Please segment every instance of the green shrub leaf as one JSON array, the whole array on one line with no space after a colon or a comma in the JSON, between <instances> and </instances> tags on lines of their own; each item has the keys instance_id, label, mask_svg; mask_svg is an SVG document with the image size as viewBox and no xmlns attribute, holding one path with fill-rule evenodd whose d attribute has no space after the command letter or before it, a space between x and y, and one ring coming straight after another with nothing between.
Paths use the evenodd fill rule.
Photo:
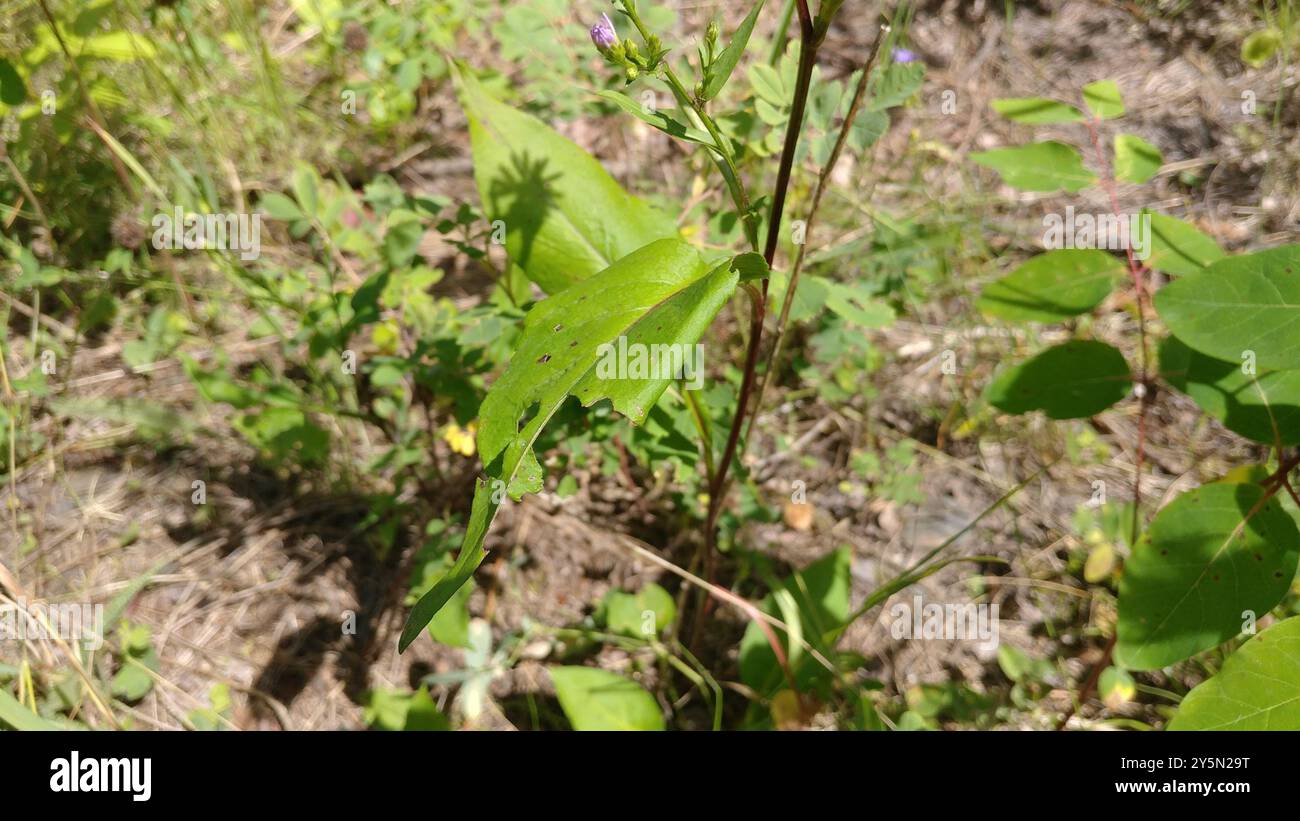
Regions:
<instances>
[{"instance_id":1,"label":"green shrub leaf","mask_svg":"<svg viewBox=\"0 0 1300 821\"><path fill-rule=\"evenodd\" d=\"M1161 668L1213 647L1242 632L1246 610L1258 619L1278 604L1291 585L1300 552L1300 536L1295 523L1274 498L1264 502L1265 490L1257 484L1212 483L1181 495L1161 510L1133 551L1120 582L1116 663L1131 670Z\"/></svg>"},{"instance_id":2,"label":"green shrub leaf","mask_svg":"<svg viewBox=\"0 0 1300 821\"><path fill-rule=\"evenodd\" d=\"M1117 179L1139 184L1147 182L1158 172L1163 163L1163 157L1158 148L1140 137L1129 134L1117 134L1114 141L1114 171Z\"/></svg>"},{"instance_id":3,"label":"green shrub leaf","mask_svg":"<svg viewBox=\"0 0 1300 821\"><path fill-rule=\"evenodd\" d=\"M1149 216L1150 226L1151 255L1144 262L1152 269L1179 276L1188 276L1199 272L1226 255L1214 240L1185 221L1144 209L1141 213L1144 217Z\"/></svg>"},{"instance_id":4,"label":"green shrub leaf","mask_svg":"<svg viewBox=\"0 0 1300 821\"><path fill-rule=\"evenodd\" d=\"M760 607L763 612L782 618L792 629L799 629L807 641L825 655L831 653L824 638L836 634L848 618L851 588L851 550L840 548L781 582L780 589L766 597ZM739 648L741 680L747 685L762 693L770 693L783 685L783 677L776 657L763 630L752 620L746 629ZM776 630L797 682L803 687L827 671L796 642L792 642L780 630ZM786 609L781 608L775 595L785 597Z\"/></svg>"},{"instance_id":5,"label":"green shrub leaf","mask_svg":"<svg viewBox=\"0 0 1300 821\"><path fill-rule=\"evenodd\" d=\"M1125 271L1125 264L1118 258L1101 250L1083 249L1062 249L1047 252L1031 259L1001 279L985 287L977 305L985 314L1015 321L1059 322L1092 310L1111 292Z\"/></svg>"},{"instance_id":6,"label":"green shrub leaf","mask_svg":"<svg viewBox=\"0 0 1300 821\"><path fill-rule=\"evenodd\" d=\"M1219 420L1227 428L1249 439L1268 445L1300 445L1300 371L1264 371L1250 368L1248 362L1225 362L1192 350L1172 336L1162 343L1160 351L1161 375L1174 387L1186 393L1207 413Z\"/></svg>"},{"instance_id":7,"label":"green shrub leaf","mask_svg":"<svg viewBox=\"0 0 1300 821\"><path fill-rule=\"evenodd\" d=\"M1084 116L1076 107L1046 98L1006 98L993 100L991 106L999 114L1013 121L1028 124L1051 124L1083 121Z\"/></svg>"},{"instance_id":8,"label":"green shrub leaf","mask_svg":"<svg viewBox=\"0 0 1300 821\"><path fill-rule=\"evenodd\" d=\"M7 60L0 58L0 101L9 106L17 106L25 101L27 94L26 84L11 63Z\"/></svg>"},{"instance_id":9,"label":"green shrub leaf","mask_svg":"<svg viewBox=\"0 0 1300 821\"><path fill-rule=\"evenodd\" d=\"M1094 183L1097 176L1083 166L1081 155L1074 147L1055 141L1045 141L1018 147L998 149L972 154L971 159L975 162L998 171L1007 185L1021 190L1035 192L1054 192L1062 189L1071 193L1076 192Z\"/></svg>"},{"instance_id":10,"label":"green shrub leaf","mask_svg":"<svg viewBox=\"0 0 1300 821\"><path fill-rule=\"evenodd\" d=\"M986 400L1004 412L1019 414L1041 409L1052 419L1083 418L1097 414L1124 398L1133 384L1130 370L1122 354L1111 345L1091 340L1074 340L1048 349L1027 361L1007 369L992 382L986 392Z\"/></svg>"},{"instance_id":11,"label":"green shrub leaf","mask_svg":"<svg viewBox=\"0 0 1300 821\"><path fill-rule=\"evenodd\" d=\"M1083 89L1083 94L1085 102L1094 115L1100 119L1113 119L1121 116L1126 112L1118 84L1112 80L1103 80L1086 85Z\"/></svg>"},{"instance_id":12,"label":"green shrub leaf","mask_svg":"<svg viewBox=\"0 0 1300 821\"><path fill-rule=\"evenodd\" d=\"M874 72L869 89L869 97L864 107L866 111L881 112L900 105L907 101L922 85L926 69L924 64L919 62L893 63Z\"/></svg>"},{"instance_id":13,"label":"green shrub leaf","mask_svg":"<svg viewBox=\"0 0 1300 821\"><path fill-rule=\"evenodd\" d=\"M1175 280L1159 291L1154 300L1158 312L1173 333L1191 348L1219 359L1239 362L1245 352L1254 352L1257 366L1264 369L1300 369L1300 245L1289 245L1257 253L1223 258L1198 273Z\"/></svg>"},{"instance_id":14,"label":"green shrub leaf","mask_svg":"<svg viewBox=\"0 0 1300 821\"><path fill-rule=\"evenodd\" d=\"M1241 53L1242 61L1254 68L1259 68L1269 61L1279 49L1283 42L1282 32L1274 28L1267 28L1252 33L1242 42Z\"/></svg>"},{"instance_id":15,"label":"green shrub leaf","mask_svg":"<svg viewBox=\"0 0 1300 821\"><path fill-rule=\"evenodd\" d=\"M1274 625L1248 641L1226 661L1218 674L1196 687L1183 701L1168 729L1176 731L1191 730L1300 730L1300 617L1294 617Z\"/></svg>"}]
</instances>

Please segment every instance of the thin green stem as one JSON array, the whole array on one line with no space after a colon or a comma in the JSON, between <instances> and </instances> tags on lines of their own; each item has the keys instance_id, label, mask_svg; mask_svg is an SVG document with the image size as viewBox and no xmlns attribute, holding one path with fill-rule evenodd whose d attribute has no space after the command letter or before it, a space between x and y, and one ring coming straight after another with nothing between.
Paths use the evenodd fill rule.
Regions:
<instances>
[{"instance_id":1,"label":"thin green stem","mask_svg":"<svg viewBox=\"0 0 1300 821\"><path fill-rule=\"evenodd\" d=\"M713 158L724 178L745 227L747 237L754 251L758 250L757 232L758 228L757 220L752 210L747 192L740 177L731 146L707 112L702 102L689 93L666 60L662 66L664 78L678 103L685 110L693 112L713 140L715 152ZM634 3L624 3L624 9L644 41L649 42L651 34L638 14Z\"/></svg>"}]
</instances>

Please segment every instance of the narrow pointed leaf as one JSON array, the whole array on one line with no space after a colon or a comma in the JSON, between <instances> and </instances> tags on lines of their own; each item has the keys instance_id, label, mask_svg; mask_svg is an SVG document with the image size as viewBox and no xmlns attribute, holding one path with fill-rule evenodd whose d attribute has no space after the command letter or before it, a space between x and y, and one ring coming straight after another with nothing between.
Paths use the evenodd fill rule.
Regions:
<instances>
[{"instance_id":1,"label":"narrow pointed leaf","mask_svg":"<svg viewBox=\"0 0 1300 821\"><path fill-rule=\"evenodd\" d=\"M620 92L612 90L602 90L597 95L614 103L626 112L657 129L675 138L710 146L714 145L713 140L707 132L688 126L659 110L648 110L635 100Z\"/></svg>"},{"instance_id":2,"label":"narrow pointed leaf","mask_svg":"<svg viewBox=\"0 0 1300 821\"><path fill-rule=\"evenodd\" d=\"M576 396L586 407L608 397L616 410L639 424L674 377L670 374L633 371L634 351L654 345L676 345L684 358L737 287L738 276L731 261L710 270L694 247L678 239L656 241L618 261L600 274L536 305L526 318L523 336L505 372L493 385L480 410L479 451L490 476L505 481L512 498L541 488L542 474L531 445L568 395ZM602 366L621 356L620 351L628 351L624 373L610 373ZM641 359L649 368L648 356Z\"/></svg>"},{"instance_id":3,"label":"narrow pointed leaf","mask_svg":"<svg viewBox=\"0 0 1300 821\"><path fill-rule=\"evenodd\" d=\"M716 57L705 73L703 88L703 100L710 100L717 96L725 85L735 68L747 45L760 12L766 0L759 0L739 26L726 46Z\"/></svg>"},{"instance_id":4,"label":"narrow pointed leaf","mask_svg":"<svg viewBox=\"0 0 1300 821\"><path fill-rule=\"evenodd\" d=\"M505 372L493 384L479 410L478 448L488 476L477 483L469 524L457 563L413 608L399 643L403 650L469 578L485 556L483 545L488 529L506 493L515 499L541 488L544 475L532 447L550 419L569 396L576 396L586 407L608 398L615 409L640 425L671 381L689 375L682 369L700 367L697 344L719 310L734 293L743 263L734 259L709 267L694 247L678 239L661 239L635 251L601 272L535 305L525 319L523 334Z\"/></svg>"}]
</instances>

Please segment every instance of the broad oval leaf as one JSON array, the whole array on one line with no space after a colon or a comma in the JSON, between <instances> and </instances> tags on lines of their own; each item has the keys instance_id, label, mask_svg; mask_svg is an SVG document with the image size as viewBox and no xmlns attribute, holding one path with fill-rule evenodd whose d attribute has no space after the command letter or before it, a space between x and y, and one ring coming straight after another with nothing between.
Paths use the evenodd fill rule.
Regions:
<instances>
[{"instance_id":1,"label":"broad oval leaf","mask_svg":"<svg viewBox=\"0 0 1300 821\"><path fill-rule=\"evenodd\" d=\"M1266 371L1251 367L1248 361L1228 362L1213 358L1192 350L1172 336L1162 344L1160 350L1160 374L1174 387L1186 393L1207 413L1219 420L1225 427L1251 440L1272 446L1300 444L1300 371Z\"/></svg>"},{"instance_id":2,"label":"broad oval leaf","mask_svg":"<svg viewBox=\"0 0 1300 821\"><path fill-rule=\"evenodd\" d=\"M1055 141L1047 141L971 154L972 161L998 171L1007 185L1024 191L1039 192L1053 192L1063 190L1074 193L1092 184L1097 180L1096 174L1084 167L1080 153L1071 146Z\"/></svg>"},{"instance_id":3,"label":"broad oval leaf","mask_svg":"<svg viewBox=\"0 0 1300 821\"><path fill-rule=\"evenodd\" d=\"M1276 624L1251 639L1226 660L1220 672L1194 689L1182 702L1168 729L1173 731L1196 730L1300 730L1300 617L1293 617Z\"/></svg>"},{"instance_id":4,"label":"broad oval leaf","mask_svg":"<svg viewBox=\"0 0 1300 821\"><path fill-rule=\"evenodd\" d=\"M1100 412L1124 398L1131 388L1132 375L1122 353L1110 345L1095 340L1074 340L1048 349L1027 361L1006 370L991 383L985 397L992 405L1008 413L1020 414L1042 409L1052 419L1084 418Z\"/></svg>"},{"instance_id":5,"label":"broad oval leaf","mask_svg":"<svg viewBox=\"0 0 1300 821\"><path fill-rule=\"evenodd\" d=\"M1252 351L1258 367L1266 369L1300 369L1300 245L1290 245L1252 254L1229 257L1216 262L1201 272L1174 280L1157 293L1154 301L1158 312L1174 335L1195 350L1225 361L1241 361L1242 355Z\"/></svg>"},{"instance_id":6,"label":"broad oval leaf","mask_svg":"<svg viewBox=\"0 0 1300 821\"><path fill-rule=\"evenodd\" d=\"M1005 98L992 100L991 106L999 114L1013 121L1028 124L1051 124L1083 121L1084 116L1076 107L1047 98Z\"/></svg>"},{"instance_id":7,"label":"broad oval leaf","mask_svg":"<svg viewBox=\"0 0 1300 821\"><path fill-rule=\"evenodd\" d=\"M616 674L597 668L574 666L549 668L559 702L573 729L580 731L662 731L665 727L663 715L654 697L637 683Z\"/></svg>"},{"instance_id":8,"label":"broad oval leaf","mask_svg":"<svg viewBox=\"0 0 1300 821\"><path fill-rule=\"evenodd\" d=\"M1144 219L1150 218L1150 253L1144 261L1150 268L1179 276L1194 275L1226 255L1213 239L1185 221L1145 209L1141 212Z\"/></svg>"},{"instance_id":9,"label":"broad oval leaf","mask_svg":"<svg viewBox=\"0 0 1300 821\"><path fill-rule=\"evenodd\" d=\"M1059 322L1092 310L1110 293L1125 270L1124 263L1118 258L1103 251L1091 249L1062 249L1047 252L1031 259L1001 279L987 286L976 304L984 313L1013 321Z\"/></svg>"},{"instance_id":10,"label":"broad oval leaf","mask_svg":"<svg viewBox=\"0 0 1300 821\"><path fill-rule=\"evenodd\" d=\"M625 192L592 156L533 117L493 99L466 70L459 73L461 99L469 124L476 182L488 219L504 221L509 258L547 293L555 293L602 270L638 248L660 238L678 236L673 219Z\"/></svg>"},{"instance_id":11,"label":"broad oval leaf","mask_svg":"<svg viewBox=\"0 0 1300 821\"><path fill-rule=\"evenodd\" d=\"M1245 610L1261 617L1280 602L1293 581L1300 552L1300 534L1293 519L1257 484L1212 483L1183 494L1161 510L1138 543L1126 565L1120 583L1116 662L1129 669L1156 669L1214 647L1241 632Z\"/></svg>"}]
</instances>

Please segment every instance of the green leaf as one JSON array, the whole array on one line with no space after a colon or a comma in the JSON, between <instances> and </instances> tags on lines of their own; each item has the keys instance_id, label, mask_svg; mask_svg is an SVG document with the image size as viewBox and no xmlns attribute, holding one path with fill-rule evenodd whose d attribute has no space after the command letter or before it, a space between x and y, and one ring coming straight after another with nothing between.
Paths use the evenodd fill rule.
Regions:
<instances>
[{"instance_id":1,"label":"green leaf","mask_svg":"<svg viewBox=\"0 0 1300 821\"><path fill-rule=\"evenodd\" d=\"M305 219L306 215L291 198L277 192L267 192L261 196L259 203L266 214L274 219L286 221L293 221Z\"/></svg>"},{"instance_id":2,"label":"green leaf","mask_svg":"<svg viewBox=\"0 0 1300 821\"><path fill-rule=\"evenodd\" d=\"M468 647L470 615L468 607L468 600L475 586L471 581L462 585L443 608L435 614L428 626L430 637L436 642L451 647Z\"/></svg>"},{"instance_id":3,"label":"green leaf","mask_svg":"<svg viewBox=\"0 0 1300 821\"><path fill-rule=\"evenodd\" d=\"M893 63L874 72L869 89L869 96L864 107L866 111L881 112L905 103L923 84L926 69L924 64L919 62Z\"/></svg>"},{"instance_id":4,"label":"green leaf","mask_svg":"<svg viewBox=\"0 0 1300 821\"><path fill-rule=\"evenodd\" d=\"M611 590L604 600L605 622L611 632L643 638L651 638L670 626L676 615L675 604L670 594L663 587L650 582L634 595L617 590Z\"/></svg>"},{"instance_id":5,"label":"green leaf","mask_svg":"<svg viewBox=\"0 0 1300 821\"><path fill-rule=\"evenodd\" d=\"M618 260L656 239L678 236L673 219L626 193L594 158L532 116L512 109L489 96L467 71L458 72L461 101L469 121L476 182L488 219L504 221L508 257L548 293L554 294L605 269Z\"/></svg>"},{"instance_id":6,"label":"green leaf","mask_svg":"<svg viewBox=\"0 0 1300 821\"><path fill-rule=\"evenodd\" d=\"M319 176L315 169L303 162L297 162L292 175L292 185L297 202L308 215L316 215L319 205Z\"/></svg>"},{"instance_id":7,"label":"green leaf","mask_svg":"<svg viewBox=\"0 0 1300 821\"><path fill-rule=\"evenodd\" d=\"M1129 134L1117 134L1114 143L1114 171L1117 179L1139 184L1147 182L1158 172L1163 163L1163 157L1158 148L1140 137Z\"/></svg>"},{"instance_id":8,"label":"green leaf","mask_svg":"<svg viewBox=\"0 0 1300 821\"><path fill-rule=\"evenodd\" d=\"M1141 214L1150 219L1150 255L1143 262L1152 269L1179 276L1185 276L1197 273L1216 261L1223 258L1225 254L1215 241L1185 221L1144 209Z\"/></svg>"},{"instance_id":9,"label":"green leaf","mask_svg":"<svg viewBox=\"0 0 1300 821\"><path fill-rule=\"evenodd\" d=\"M549 668L561 707L573 728L579 731L662 731L665 726L662 712L652 695L635 682L601 669L587 667L570 666Z\"/></svg>"},{"instance_id":10,"label":"green leaf","mask_svg":"<svg viewBox=\"0 0 1300 821\"><path fill-rule=\"evenodd\" d=\"M1082 121L1084 117L1077 107L1046 98L1005 98L992 100L991 106L997 113L1014 121L1027 124L1047 124L1077 122Z\"/></svg>"},{"instance_id":11,"label":"green leaf","mask_svg":"<svg viewBox=\"0 0 1300 821\"><path fill-rule=\"evenodd\" d=\"M125 30L99 34L89 37L82 42L78 56L103 58L118 62L129 62L139 59L150 59L156 56L156 50L148 39Z\"/></svg>"},{"instance_id":12,"label":"green leaf","mask_svg":"<svg viewBox=\"0 0 1300 821\"><path fill-rule=\"evenodd\" d=\"M0 101L9 106L17 106L25 101L27 94L26 85L14 67L8 60L0 58Z\"/></svg>"},{"instance_id":13,"label":"green leaf","mask_svg":"<svg viewBox=\"0 0 1300 821\"><path fill-rule=\"evenodd\" d=\"M789 105L793 92L785 89L780 73L774 68L766 63L755 63L747 70L747 75L755 95L757 99L777 108L783 108Z\"/></svg>"},{"instance_id":14,"label":"green leaf","mask_svg":"<svg viewBox=\"0 0 1300 821\"><path fill-rule=\"evenodd\" d=\"M1014 321L1059 322L1092 310L1111 292L1125 271L1125 265L1120 259L1103 251L1090 249L1062 249L1047 252L1031 259L1004 277L986 287L976 305L986 314Z\"/></svg>"},{"instance_id":15,"label":"green leaf","mask_svg":"<svg viewBox=\"0 0 1300 821\"><path fill-rule=\"evenodd\" d=\"M704 77L702 98L707 101L713 99L722 90L744 52L759 14L766 0L759 0L741 23L726 46L706 69Z\"/></svg>"},{"instance_id":16,"label":"green leaf","mask_svg":"<svg viewBox=\"0 0 1300 821\"><path fill-rule=\"evenodd\" d=\"M1074 340L1048 349L1024 363L1008 368L991 383L986 392L986 400L1005 412L1018 414L1040 409L1053 419L1083 418L1097 414L1124 398L1131 387L1132 377L1123 355L1112 346L1094 340Z\"/></svg>"},{"instance_id":17,"label":"green leaf","mask_svg":"<svg viewBox=\"0 0 1300 821\"><path fill-rule=\"evenodd\" d=\"M616 410L639 425L673 377L660 373L652 377L634 378L632 355L622 375L596 366L610 363L619 349L634 352L634 346L667 345L693 346L734 291L739 279L729 260L710 271L695 248L679 239L658 240L623 258L599 274L535 306L527 316L519 346L505 372L492 386L480 409L479 450L490 477L504 480L512 497L541 489L541 470L530 446L566 397L574 395L586 406L608 397ZM535 404L538 410L525 419Z\"/></svg>"},{"instance_id":18,"label":"green leaf","mask_svg":"<svg viewBox=\"0 0 1300 821\"><path fill-rule=\"evenodd\" d=\"M55 731L62 728L32 712L9 693L7 689L0 688L0 722L20 731Z\"/></svg>"},{"instance_id":19,"label":"green leaf","mask_svg":"<svg viewBox=\"0 0 1300 821\"><path fill-rule=\"evenodd\" d=\"M487 480L478 477L472 504L470 518L459 555L454 565L413 607L399 639L399 653L404 652L445 605L472 576L487 554L483 547L487 531L504 495L504 489L494 489Z\"/></svg>"},{"instance_id":20,"label":"green leaf","mask_svg":"<svg viewBox=\"0 0 1300 821\"><path fill-rule=\"evenodd\" d=\"M824 298L824 307L843 319L856 325L863 329L873 329L885 327L891 323L895 317L893 308L888 304L873 298L872 290L863 282L843 283L830 280L822 280L825 289Z\"/></svg>"},{"instance_id":21,"label":"green leaf","mask_svg":"<svg viewBox=\"0 0 1300 821\"><path fill-rule=\"evenodd\" d=\"M1217 730L1300 730L1300 617L1292 617L1276 624L1252 638L1227 659L1219 673L1195 688L1182 702L1168 729L1174 731Z\"/></svg>"},{"instance_id":22,"label":"green leaf","mask_svg":"<svg viewBox=\"0 0 1300 821\"><path fill-rule=\"evenodd\" d=\"M781 582L779 587L764 599L760 609L770 615L778 615L793 629L798 626L806 640L824 654L830 653L824 638L836 635L849 615L851 584L850 568L852 552L847 548L840 548ZM752 620L747 626L739 648L741 680L761 693L768 694L783 686L784 679L775 655L763 630ZM796 642L792 641L778 629L773 628L784 648L797 682L802 686L827 671ZM780 607L779 598L787 600L785 608Z\"/></svg>"},{"instance_id":23,"label":"green leaf","mask_svg":"<svg viewBox=\"0 0 1300 821\"><path fill-rule=\"evenodd\" d=\"M732 259L710 269L695 248L678 239L662 239L637 250L605 270L535 305L526 317L519 345L504 373L493 384L479 410L478 449L490 480L479 480L466 536L456 567L414 606L398 646L403 651L484 559L483 539L506 491L515 499L542 488L542 469L531 447L549 420L571 394L588 407L602 399L611 399L613 408L639 425L676 375L667 367L639 373L634 362L649 366L649 354L671 344L685 359L737 287L738 276ZM625 369L606 369L622 358Z\"/></svg>"},{"instance_id":24,"label":"green leaf","mask_svg":"<svg viewBox=\"0 0 1300 821\"><path fill-rule=\"evenodd\" d=\"M1278 29L1269 28L1253 32L1243 41L1241 49L1241 57L1242 61L1254 68L1259 68L1269 61L1282 45L1283 35Z\"/></svg>"},{"instance_id":25,"label":"green leaf","mask_svg":"<svg viewBox=\"0 0 1300 821\"><path fill-rule=\"evenodd\" d=\"M1249 367L1249 361L1226 362L1194 351L1171 336L1163 342L1160 349L1161 375L1174 387L1188 394L1203 410L1223 423L1225 427L1251 440L1271 446L1300 444L1300 370L1264 371Z\"/></svg>"},{"instance_id":26,"label":"green leaf","mask_svg":"<svg viewBox=\"0 0 1300 821\"><path fill-rule=\"evenodd\" d=\"M1229 257L1215 262L1201 272L1174 280L1156 294L1154 302L1158 312L1175 336L1194 349L1218 359L1239 362L1247 351L1254 352L1258 368L1283 370L1300 369L1300 245L1290 245L1252 254Z\"/></svg>"},{"instance_id":27,"label":"green leaf","mask_svg":"<svg viewBox=\"0 0 1300 821\"><path fill-rule=\"evenodd\" d=\"M1099 678L1098 692L1106 706L1112 710L1117 709L1132 700L1136 694L1136 683L1130 674L1125 670L1112 666L1105 669Z\"/></svg>"},{"instance_id":28,"label":"green leaf","mask_svg":"<svg viewBox=\"0 0 1300 821\"><path fill-rule=\"evenodd\" d=\"M712 138L707 132L688 126L659 110L648 110L639 103L621 92L610 90L601 90L597 95L614 103L628 113L672 137L709 146L715 145Z\"/></svg>"},{"instance_id":29,"label":"green leaf","mask_svg":"<svg viewBox=\"0 0 1300 821\"><path fill-rule=\"evenodd\" d=\"M754 281L767 278L771 272L762 255L754 252L746 252L735 257L732 264L733 269L738 273L740 281Z\"/></svg>"},{"instance_id":30,"label":"green leaf","mask_svg":"<svg viewBox=\"0 0 1300 821\"><path fill-rule=\"evenodd\" d=\"M1083 90L1083 97L1088 107L1096 117L1103 120L1117 118L1126 113L1120 90L1116 82L1112 80L1104 80L1084 85Z\"/></svg>"},{"instance_id":31,"label":"green leaf","mask_svg":"<svg viewBox=\"0 0 1300 821\"><path fill-rule=\"evenodd\" d=\"M1041 192L1053 192L1063 189L1071 193L1076 192L1094 183L1097 176L1083 166L1081 154L1071 146L1055 141L1044 141L1023 146L973 153L970 158L975 162L998 171L1007 185L1024 191Z\"/></svg>"},{"instance_id":32,"label":"green leaf","mask_svg":"<svg viewBox=\"0 0 1300 821\"><path fill-rule=\"evenodd\" d=\"M1158 513L1126 564L1120 583L1116 663L1129 669L1161 668L1218 645L1243 631L1244 610L1261 617L1280 602L1292 583L1300 553L1300 537L1295 522L1273 497L1264 503L1265 491L1260 485L1213 483L1180 495Z\"/></svg>"}]
</instances>

